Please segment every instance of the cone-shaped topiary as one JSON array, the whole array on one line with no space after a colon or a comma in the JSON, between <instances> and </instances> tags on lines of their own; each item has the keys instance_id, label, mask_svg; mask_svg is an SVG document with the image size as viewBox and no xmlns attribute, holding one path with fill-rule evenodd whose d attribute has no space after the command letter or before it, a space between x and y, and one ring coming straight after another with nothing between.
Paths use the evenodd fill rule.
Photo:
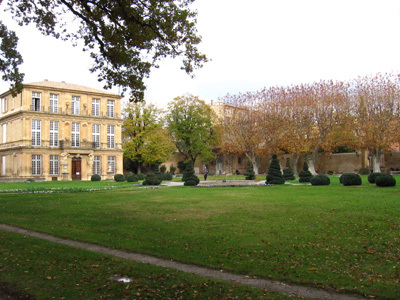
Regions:
<instances>
[{"instance_id":1,"label":"cone-shaped topiary","mask_svg":"<svg viewBox=\"0 0 400 300\"><path fill-rule=\"evenodd\" d=\"M275 153L272 157L272 158L269 169L268 174L266 177L266 184L284 184L285 182L285 180L282 175L279 161L276 154Z\"/></svg>"},{"instance_id":2,"label":"cone-shaped topiary","mask_svg":"<svg viewBox=\"0 0 400 300\"><path fill-rule=\"evenodd\" d=\"M152 173L154 173L161 181L162 183L162 174L160 172L159 168L159 164L157 163L153 165L152 168Z\"/></svg>"},{"instance_id":3,"label":"cone-shaped topiary","mask_svg":"<svg viewBox=\"0 0 400 300\"><path fill-rule=\"evenodd\" d=\"M186 165L185 171L184 174L184 179L185 177L184 184L186 186L197 186L200 181L198 177L195 174L192 161L189 161Z\"/></svg>"},{"instance_id":4,"label":"cone-shaped topiary","mask_svg":"<svg viewBox=\"0 0 400 300\"><path fill-rule=\"evenodd\" d=\"M309 170L308 167L308 165L305 161L303 165L303 170L299 172L299 182L310 182L313 176Z\"/></svg>"},{"instance_id":5,"label":"cone-shaped topiary","mask_svg":"<svg viewBox=\"0 0 400 300\"><path fill-rule=\"evenodd\" d=\"M159 178L156 173L150 172L152 173L147 174L145 181L141 184L146 185L159 185L161 184L161 180Z\"/></svg>"},{"instance_id":6,"label":"cone-shaped topiary","mask_svg":"<svg viewBox=\"0 0 400 300\"><path fill-rule=\"evenodd\" d=\"M286 163L286 169L283 170L283 178L286 180L295 180L295 177L292 169L290 165L290 158L287 158Z\"/></svg>"},{"instance_id":7,"label":"cone-shaped topiary","mask_svg":"<svg viewBox=\"0 0 400 300\"><path fill-rule=\"evenodd\" d=\"M255 178L255 173L253 167L253 165L250 160L248 160L246 172L244 175L246 176L245 179L248 180L254 180Z\"/></svg>"}]
</instances>

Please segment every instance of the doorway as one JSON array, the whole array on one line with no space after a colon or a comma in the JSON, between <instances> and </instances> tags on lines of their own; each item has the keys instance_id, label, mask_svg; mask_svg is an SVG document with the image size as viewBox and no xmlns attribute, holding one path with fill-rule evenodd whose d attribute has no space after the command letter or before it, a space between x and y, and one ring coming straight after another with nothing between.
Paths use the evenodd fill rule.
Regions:
<instances>
[{"instance_id":1,"label":"doorway","mask_svg":"<svg viewBox=\"0 0 400 300\"><path fill-rule=\"evenodd\" d=\"M72 180L81 180L81 158L73 158L72 161Z\"/></svg>"}]
</instances>

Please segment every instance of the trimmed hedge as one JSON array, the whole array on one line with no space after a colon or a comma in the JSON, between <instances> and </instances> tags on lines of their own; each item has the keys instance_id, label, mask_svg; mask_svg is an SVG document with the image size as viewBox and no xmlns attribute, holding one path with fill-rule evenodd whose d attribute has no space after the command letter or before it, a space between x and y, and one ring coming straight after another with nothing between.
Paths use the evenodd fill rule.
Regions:
<instances>
[{"instance_id":1,"label":"trimmed hedge","mask_svg":"<svg viewBox=\"0 0 400 300\"><path fill-rule=\"evenodd\" d=\"M145 181L141 184L146 185L160 185L162 181L159 177L158 175L153 172L152 172L147 175Z\"/></svg>"},{"instance_id":2,"label":"trimmed hedge","mask_svg":"<svg viewBox=\"0 0 400 300\"><path fill-rule=\"evenodd\" d=\"M125 175L127 183L128 182L138 182L138 177L133 173L129 173Z\"/></svg>"},{"instance_id":3,"label":"trimmed hedge","mask_svg":"<svg viewBox=\"0 0 400 300\"><path fill-rule=\"evenodd\" d=\"M375 183L376 178L380 175L382 175L382 173L378 172L374 172L376 173L371 173L368 177L368 182L372 184L376 184Z\"/></svg>"},{"instance_id":4,"label":"trimmed hedge","mask_svg":"<svg viewBox=\"0 0 400 300\"><path fill-rule=\"evenodd\" d=\"M91 177L91 181L101 181L101 176L97 174L93 174Z\"/></svg>"},{"instance_id":5,"label":"trimmed hedge","mask_svg":"<svg viewBox=\"0 0 400 300\"><path fill-rule=\"evenodd\" d=\"M299 182L310 182L313 176L311 172L310 172L308 168L308 165L305 161L303 165L303 170L299 172Z\"/></svg>"},{"instance_id":6,"label":"trimmed hedge","mask_svg":"<svg viewBox=\"0 0 400 300\"><path fill-rule=\"evenodd\" d=\"M137 176L139 180L144 180L146 178L146 174L142 173L138 173Z\"/></svg>"},{"instance_id":7,"label":"trimmed hedge","mask_svg":"<svg viewBox=\"0 0 400 300\"><path fill-rule=\"evenodd\" d=\"M319 186L320 185L329 185L330 183L330 178L328 176L321 174L319 175L317 175L312 178L311 179L311 185Z\"/></svg>"},{"instance_id":8,"label":"trimmed hedge","mask_svg":"<svg viewBox=\"0 0 400 300\"><path fill-rule=\"evenodd\" d=\"M126 179L124 175L122 174L117 174L115 175L114 176L114 180L117 182L122 182L126 181Z\"/></svg>"},{"instance_id":9,"label":"trimmed hedge","mask_svg":"<svg viewBox=\"0 0 400 300\"><path fill-rule=\"evenodd\" d=\"M162 180L164 180L169 181L173 179L173 177L171 173L161 173Z\"/></svg>"},{"instance_id":10,"label":"trimmed hedge","mask_svg":"<svg viewBox=\"0 0 400 300\"><path fill-rule=\"evenodd\" d=\"M379 174L381 175L377 176L375 182L377 186L382 187L388 187L395 186L396 184L396 180L392 175L388 174Z\"/></svg>"},{"instance_id":11,"label":"trimmed hedge","mask_svg":"<svg viewBox=\"0 0 400 300\"><path fill-rule=\"evenodd\" d=\"M362 180L360 176L360 175L353 173L344 173L340 178L340 183L341 183L345 186L353 186L360 185L362 184Z\"/></svg>"}]
</instances>

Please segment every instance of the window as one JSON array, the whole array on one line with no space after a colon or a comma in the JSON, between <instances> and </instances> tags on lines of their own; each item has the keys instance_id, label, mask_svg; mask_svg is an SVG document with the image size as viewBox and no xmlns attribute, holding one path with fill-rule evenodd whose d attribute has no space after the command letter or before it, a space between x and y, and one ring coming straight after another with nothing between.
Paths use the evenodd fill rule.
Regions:
<instances>
[{"instance_id":1,"label":"window","mask_svg":"<svg viewBox=\"0 0 400 300\"><path fill-rule=\"evenodd\" d=\"M8 142L7 141L7 124L3 124L2 127L3 134L2 141L4 143Z\"/></svg>"},{"instance_id":2,"label":"window","mask_svg":"<svg viewBox=\"0 0 400 300\"><path fill-rule=\"evenodd\" d=\"M93 148L100 148L100 124L93 124L92 127L92 136Z\"/></svg>"},{"instance_id":3,"label":"window","mask_svg":"<svg viewBox=\"0 0 400 300\"><path fill-rule=\"evenodd\" d=\"M1 175L4 176L6 175L6 156L2 156L2 168L1 168L2 170L1 173L2 171Z\"/></svg>"},{"instance_id":4,"label":"window","mask_svg":"<svg viewBox=\"0 0 400 300\"><path fill-rule=\"evenodd\" d=\"M2 98L1 101L1 111L2 113L6 113L8 110L8 98L6 97L4 98Z\"/></svg>"},{"instance_id":5,"label":"window","mask_svg":"<svg viewBox=\"0 0 400 300\"><path fill-rule=\"evenodd\" d=\"M32 120L32 146L41 146L41 120Z\"/></svg>"},{"instance_id":6,"label":"window","mask_svg":"<svg viewBox=\"0 0 400 300\"><path fill-rule=\"evenodd\" d=\"M80 97L76 96L72 96L72 100L71 113L74 114L79 115L80 113Z\"/></svg>"},{"instance_id":7,"label":"window","mask_svg":"<svg viewBox=\"0 0 400 300\"><path fill-rule=\"evenodd\" d=\"M112 118L114 118L114 105L115 101L111 100L107 100L107 117Z\"/></svg>"},{"instance_id":8,"label":"window","mask_svg":"<svg viewBox=\"0 0 400 300\"><path fill-rule=\"evenodd\" d=\"M107 128L107 148L111 149L115 148L115 126L113 125L108 125Z\"/></svg>"},{"instance_id":9,"label":"window","mask_svg":"<svg viewBox=\"0 0 400 300\"><path fill-rule=\"evenodd\" d=\"M92 99L92 116L100 116L100 99Z\"/></svg>"},{"instance_id":10,"label":"window","mask_svg":"<svg viewBox=\"0 0 400 300\"><path fill-rule=\"evenodd\" d=\"M94 156L93 167L93 174L96 174L101 175L101 156Z\"/></svg>"},{"instance_id":11,"label":"window","mask_svg":"<svg viewBox=\"0 0 400 300\"><path fill-rule=\"evenodd\" d=\"M41 175L42 171L42 155L32 155L32 175Z\"/></svg>"},{"instance_id":12,"label":"window","mask_svg":"<svg viewBox=\"0 0 400 300\"><path fill-rule=\"evenodd\" d=\"M108 172L113 172L111 173L115 174L115 167L116 157L114 156L108 156Z\"/></svg>"},{"instance_id":13,"label":"window","mask_svg":"<svg viewBox=\"0 0 400 300\"><path fill-rule=\"evenodd\" d=\"M32 111L41 111L41 93L39 92L32 92Z\"/></svg>"},{"instance_id":14,"label":"window","mask_svg":"<svg viewBox=\"0 0 400 300\"><path fill-rule=\"evenodd\" d=\"M57 155L50 155L50 175L59 175L59 156Z\"/></svg>"},{"instance_id":15,"label":"window","mask_svg":"<svg viewBox=\"0 0 400 300\"><path fill-rule=\"evenodd\" d=\"M80 147L80 123L72 123L72 147Z\"/></svg>"},{"instance_id":16,"label":"window","mask_svg":"<svg viewBox=\"0 0 400 300\"><path fill-rule=\"evenodd\" d=\"M50 101L49 112L54 113L58 113L58 95L56 94L50 94Z\"/></svg>"},{"instance_id":17,"label":"window","mask_svg":"<svg viewBox=\"0 0 400 300\"><path fill-rule=\"evenodd\" d=\"M59 141L58 143L59 135L59 122L57 121L50 121L50 147L58 147Z\"/></svg>"}]
</instances>

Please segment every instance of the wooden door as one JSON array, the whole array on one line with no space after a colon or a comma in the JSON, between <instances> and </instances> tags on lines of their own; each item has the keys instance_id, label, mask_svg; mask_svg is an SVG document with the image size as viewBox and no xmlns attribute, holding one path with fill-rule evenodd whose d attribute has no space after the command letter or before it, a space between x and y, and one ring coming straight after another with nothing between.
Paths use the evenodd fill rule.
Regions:
<instances>
[{"instance_id":1,"label":"wooden door","mask_svg":"<svg viewBox=\"0 0 400 300\"><path fill-rule=\"evenodd\" d=\"M73 158L72 161L72 180L81 180L81 159L79 158Z\"/></svg>"}]
</instances>

